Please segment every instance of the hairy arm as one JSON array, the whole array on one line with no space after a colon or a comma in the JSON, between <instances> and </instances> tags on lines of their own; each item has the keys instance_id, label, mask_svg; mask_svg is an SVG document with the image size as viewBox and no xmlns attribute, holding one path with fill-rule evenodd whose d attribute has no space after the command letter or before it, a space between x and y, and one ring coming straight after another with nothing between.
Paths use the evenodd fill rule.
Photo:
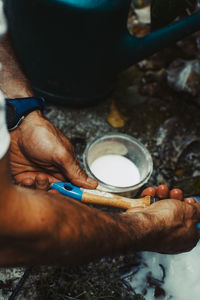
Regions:
<instances>
[{"instance_id":1,"label":"hairy arm","mask_svg":"<svg viewBox=\"0 0 200 300\"><path fill-rule=\"evenodd\" d=\"M29 264L61 264L72 265L87 262L96 258L107 255L113 255L127 251L130 245L133 244L133 233L131 229L132 225L137 233L137 222L131 221L131 228L129 217L122 215L110 215L77 202L68 198L51 194L41 191L34 191L14 186L8 180L4 183L7 187L0 196L0 239L1 243L0 252L0 266L24 265ZM6 171L6 156L2 161ZM137 234L135 234L135 249L137 249ZM140 233L140 240L142 240L142 233Z\"/></svg>"},{"instance_id":2,"label":"hairy arm","mask_svg":"<svg viewBox=\"0 0 200 300\"><path fill-rule=\"evenodd\" d=\"M3 38L0 44L0 61L2 66L2 70L0 73L0 89L3 93L5 97L13 98L22 97L29 97L33 96L33 92L31 88L30 84L28 80L24 74L13 50L12 44L11 43L9 34L6 34Z\"/></svg>"},{"instance_id":3,"label":"hairy arm","mask_svg":"<svg viewBox=\"0 0 200 300\"><path fill-rule=\"evenodd\" d=\"M0 252L0 266L9 266L35 264L49 264L74 265L87 262L103 256L111 256L124 253L131 251L154 251L164 253L177 253L190 250L195 246L199 238L198 230L196 228L196 224L200 218L200 209L199 205L190 205L177 200L164 200L154 204L150 207L145 209L135 209L122 214L110 214L89 207L71 199L41 191L35 191L14 186L10 182L9 178L5 178L4 187L1 185L0 204L0 239L1 243ZM0 162L3 167L0 171L6 169L6 164L8 164L8 155Z\"/></svg>"}]
</instances>

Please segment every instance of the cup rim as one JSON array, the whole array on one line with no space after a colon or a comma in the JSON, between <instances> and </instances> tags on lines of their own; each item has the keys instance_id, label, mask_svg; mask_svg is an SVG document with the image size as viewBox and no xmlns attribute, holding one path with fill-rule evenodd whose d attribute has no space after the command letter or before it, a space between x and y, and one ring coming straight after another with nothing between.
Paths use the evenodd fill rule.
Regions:
<instances>
[{"instance_id":1,"label":"cup rim","mask_svg":"<svg viewBox=\"0 0 200 300\"><path fill-rule=\"evenodd\" d=\"M83 153L83 162L87 173L91 176L96 179L101 186L107 190L117 193L120 193L127 192L139 189L142 186L147 182L152 174L153 170L153 160L151 155L148 149L137 139L129 135L121 133L110 133L103 135L96 138L89 142L86 147ZM146 176L138 183L134 185L125 187L121 187L110 185L102 181L94 175L94 174L91 170L88 164L87 158L90 148L92 147L100 141L102 141L107 139L110 138L120 138L131 141L136 144L139 145L145 156L148 162L148 171Z\"/></svg>"}]
</instances>

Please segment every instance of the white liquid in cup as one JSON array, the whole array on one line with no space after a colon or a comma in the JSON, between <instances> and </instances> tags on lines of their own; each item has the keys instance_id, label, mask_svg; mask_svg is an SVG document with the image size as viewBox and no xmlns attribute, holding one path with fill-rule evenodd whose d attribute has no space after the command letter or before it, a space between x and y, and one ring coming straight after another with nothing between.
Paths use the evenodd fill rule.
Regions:
<instances>
[{"instance_id":1,"label":"white liquid in cup","mask_svg":"<svg viewBox=\"0 0 200 300\"><path fill-rule=\"evenodd\" d=\"M127 187L135 185L139 183L140 181L140 174L138 169L136 165L131 161L125 157L124 157L120 155L103 155L95 160L91 165L90 168L93 173L96 177L96 178L109 185L115 186L118 187Z\"/></svg>"}]
</instances>

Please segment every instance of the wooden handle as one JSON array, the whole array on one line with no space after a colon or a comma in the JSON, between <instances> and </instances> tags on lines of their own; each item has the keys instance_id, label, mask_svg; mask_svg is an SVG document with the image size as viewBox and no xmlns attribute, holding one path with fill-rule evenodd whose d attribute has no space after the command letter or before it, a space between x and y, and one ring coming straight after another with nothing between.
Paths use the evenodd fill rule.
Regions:
<instances>
[{"instance_id":1,"label":"wooden handle","mask_svg":"<svg viewBox=\"0 0 200 300\"><path fill-rule=\"evenodd\" d=\"M143 198L137 199L132 199L123 197L116 195L110 194L111 197L107 197L99 195L92 194L85 192L83 192L82 199L81 201L85 203L100 205L106 206L110 206L124 209L128 209L138 207L144 207L142 208L149 206L151 203L150 195Z\"/></svg>"}]
</instances>

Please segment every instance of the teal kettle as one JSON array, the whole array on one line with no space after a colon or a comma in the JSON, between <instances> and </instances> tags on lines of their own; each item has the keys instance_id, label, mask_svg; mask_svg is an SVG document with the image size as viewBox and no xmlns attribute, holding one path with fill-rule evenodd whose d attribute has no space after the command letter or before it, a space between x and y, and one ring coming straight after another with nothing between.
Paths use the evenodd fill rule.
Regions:
<instances>
[{"instance_id":1,"label":"teal kettle","mask_svg":"<svg viewBox=\"0 0 200 300\"><path fill-rule=\"evenodd\" d=\"M26 74L30 80L35 93L43 96L50 100L58 103L76 106L82 106L95 103L107 97L111 92L115 83L116 75L124 69L187 35L200 29L200 12L153 32L146 36L141 38L134 37L129 34L127 28L127 20L131 0L4 0L4 6L14 47Z\"/></svg>"}]
</instances>

